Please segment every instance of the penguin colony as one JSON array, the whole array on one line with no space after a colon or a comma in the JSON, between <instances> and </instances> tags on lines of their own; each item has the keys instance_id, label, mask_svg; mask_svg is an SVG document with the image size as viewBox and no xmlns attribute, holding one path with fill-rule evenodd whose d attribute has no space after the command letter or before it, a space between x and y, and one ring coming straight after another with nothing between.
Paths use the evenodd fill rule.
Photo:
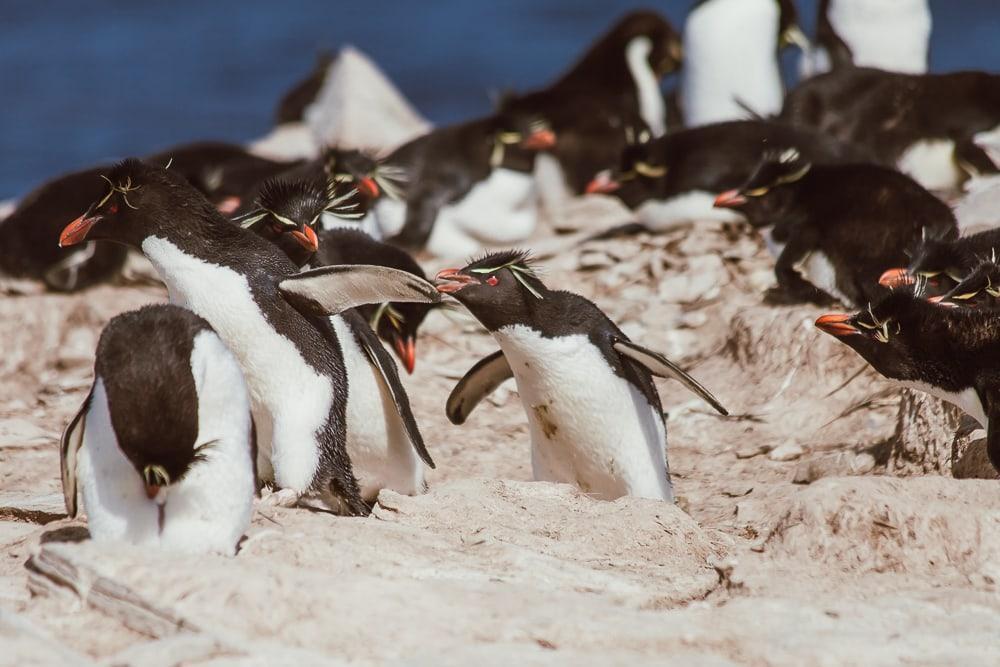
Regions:
<instances>
[{"instance_id":1,"label":"penguin colony","mask_svg":"<svg viewBox=\"0 0 1000 667\"><path fill-rule=\"evenodd\" d=\"M80 495L93 539L233 555L257 503L304 506L343 514L366 515L382 488L415 495L425 491L425 466L434 466L392 355L414 372L421 322L444 305L466 308L496 340L498 351L474 363L442 404L451 423L490 417L476 407L505 380L514 379L529 427L533 478L572 484L598 500L632 495L673 503L663 405L653 378L675 379L722 415L728 411L712 392L660 353L630 339L594 303L547 283L529 251L508 249L533 235L542 212L556 215L569 198L599 194L616 198L632 212L636 227L655 234L683 223L738 222L762 234L775 255L776 286L761 296L770 304L842 305L855 312L820 316L815 325L855 350L882 375L953 402L987 429L990 462L1000 465L1000 229L964 237L941 193L998 170L979 138L1000 128L1000 76L983 72L926 74L931 20L926 0L822 0L815 45L801 32L792 0L700 0L691 10L682 34L653 11L624 16L549 87L502 97L493 115L430 131L383 156L326 145L315 159L283 161L256 155L239 146L205 141L61 176L27 195L0 227L0 271L42 281L52 290L73 291L115 278L130 250L147 256L167 289L170 303L121 314L109 322L98 343L92 389L64 432L60 449L66 510L76 517ZM299 122L316 97L332 61L321 57L314 72L280 101L278 124ZM777 58L790 45L802 50L803 81L786 93ZM482 253L459 268L441 270L432 284L418 260ZM677 72L675 92L664 98L660 82Z\"/></svg>"}]
</instances>

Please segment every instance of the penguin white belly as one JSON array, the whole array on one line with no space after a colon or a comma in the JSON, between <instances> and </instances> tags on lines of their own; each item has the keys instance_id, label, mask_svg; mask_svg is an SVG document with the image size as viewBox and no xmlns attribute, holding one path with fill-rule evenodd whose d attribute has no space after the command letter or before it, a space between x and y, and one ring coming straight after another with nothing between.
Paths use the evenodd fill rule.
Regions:
<instances>
[{"instance_id":1,"label":"penguin white belly","mask_svg":"<svg viewBox=\"0 0 1000 667\"><path fill-rule=\"evenodd\" d=\"M308 489L318 468L320 449L317 433L328 420L334 396L331 379L320 374L308 364L292 341L278 333L266 319L254 299L246 278L232 269L201 260L185 253L165 239L150 237L143 242L142 250L156 268L167 287L171 302L186 307L206 319L239 361L245 378L258 427L259 458L270 461L276 483L282 488L303 492Z\"/></svg>"},{"instance_id":2,"label":"penguin white belly","mask_svg":"<svg viewBox=\"0 0 1000 667\"><path fill-rule=\"evenodd\" d=\"M338 316L330 318L342 347L349 388L347 407L347 448L363 499L369 502L375 499L382 488L388 488L402 494L413 495L424 491L424 467L414 451L392 397L376 376L379 371L374 368L343 318Z\"/></svg>"},{"instance_id":3,"label":"penguin white belly","mask_svg":"<svg viewBox=\"0 0 1000 667\"><path fill-rule=\"evenodd\" d=\"M650 67L648 58L652 50L652 42L648 37L640 36L632 39L626 48L626 59L630 74L633 80L639 102L640 115L654 137L660 137L666 133L666 104L660 87L658 78Z\"/></svg>"},{"instance_id":4,"label":"penguin white belly","mask_svg":"<svg viewBox=\"0 0 1000 667\"><path fill-rule=\"evenodd\" d=\"M390 237L399 233L405 224L406 214L406 205L403 201L381 196L375 203L372 209L380 234L374 238Z\"/></svg>"},{"instance_id":5,"label":"penguin white belly","mask_svg":"<svg viewBox=\"0 0 1000 667\"><path fill-rule=\"evenodd\" d=\"M90 535L96 541L119 541L139 545L159 546L159 510L156 503L147 498L142 478L119 447L113 428L103 379L96 377L90 404L87 412L83 440L78 456L77 475Z\"/></svg>"},{"instance_id":6,"label":"penguin white belly","mask_svg":"<svg viewBox=\"0 0 1000 667\"><path fill-rule=\"evenodd\" d=\"M858 306L838 289L836 278L836 270L826 254L820 251L812 251L795 267L803 277L814 286L835 297L845 304Z\"/></svg>"},{"instance_id":7,"label":"penguin white belly","mask_svg":"<svg viewBox=\"0 0 1000 667\"><path fill-rule=\"evenodd\" d=\"M944 139L918 141L909 147L897 162L897 169L910 176L928 190L944 190L957 188L965 177L964 172L959 168L954 155L955 145L953 141Z\"/></svg>"},{"instance_id":8,"label":"penguin white belly","mask_svg":"<svg viewBox=\"0 0 1000 667\"><path fill-rule=\"evenodd\" d=\"M537 195L532 174L496 167L487 179L477 184L460 200L441 208L427 243L427 249L436 256L455 257L471 254L489 245L510 245L526 240L534 231L537 225L538 213Z\"/></svg>"},{"instance_id":9,"label":"penguin white belly","mask_svg":"<svg viewBox=\"0 0 1000 667\"><path fill-rule=\"evenodd\" d=\"M682 224L698 222L741 222L746 220L745 216L732 209L714 207L715 195L704 191L691 191L663 200L652 199L644 202L635 209L636 216L640 222L653 231L660 232Z\"/></svg>"},{"instance_id":10,"label":"penguin white belly","mask_svg":"<svg viewBox=\"0 0 1000 667\"><path fill-rule=\"evenodd\" d=\"M534 177L539 198L539 202L549 215L557 218L562 215L566 205L574 196L568 186L564 171L558 159L550 153L540 153L535 157Z\"/></svg>"},{"instance_id":11,"label":"penguin white belly","mask_svg":"<svg viewBox=\"0 0 1000 667\"><path fill-rule=\"evenodd\" d=\"M583 335L547 338L524 324L502 327L495 335L513 372L531 432L533 473L536 480L570 483L597 498L612 499L627 495L673 501L665 455L666 435L662 418L638 389L614 373L596 347Z\"/></svg>"},{"instance_id":12,"label":"penguin white belly","mask_svg":"<svg viewBox=\"0 0 1000 667\"><path fill-rule=\"evenodd\" d=\"M715 0L693 10L687 19L684 32L685 63L682 73L680 99L686 125L690 127L731 120L747 119L748 115L744 105L760 116L775 115L781 110L784 94L777 55L779 11L778 3L773 0Z\"/></svg>"},{"instance_id":13,"label":"penguin white belly","mask_svg":"<svg viewBox=\"0 0 1000 667\"><path fill-rule=\"evenodd\" d=\"M239 364L234 356L214 332L204 331L196 336L191 357L191 365L198 401L198 445L210 444L202 450L204 459L194 463L181 480L160 491L164 509L160 541L163 548L190 553L215 552L233 556L239 540L248 527L252 516L255 481L251 449L250 401Z\"/></svg>"},{"instance_id":14,"label":"penguin white belly","mask_svg":"<svg viewBox=\"0 0 1000 667\"><path fill-rule=\"evenodd\" d=\"M920 382L907 381L899 383L905 387L932 395L957 407L974 419L984 428L988 428L988 421L983 404L977 392L971 387L958 392L948 392L938 387Z\"/></svg>"},{"instance_id":15,"label":"penguin white belly","mask_svg":"<svg viewBox=\"0 0 1000 667\"><path fill-rule=\"evenodd\" d=\"M827 16L835 32L850 48L854 65L861 67L871 67L890 71L915 74L922 74L927 71L929 42L932 25L932 17L927 0L836 0L830 3Z\"/></svg>"}]
</instances>

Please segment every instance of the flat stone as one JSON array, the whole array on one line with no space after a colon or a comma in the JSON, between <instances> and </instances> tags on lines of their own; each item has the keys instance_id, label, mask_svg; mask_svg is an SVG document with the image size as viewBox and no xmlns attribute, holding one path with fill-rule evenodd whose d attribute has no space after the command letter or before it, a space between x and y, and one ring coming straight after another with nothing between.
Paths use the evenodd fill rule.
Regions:
<instances>
[{"instance_id":1,"label":"flat stone","mask_svg":"<svg viewBox=\"0 0 1000 667\"><path fill-rule=\"evenodd\" d=\"M738 459L749 459L766 453L772 449L768 445L761 443L750 444L744 445L737 449L735 453Z\"/></svg>"},{"instance_id":2,"label":"flat stone","mask_svg":"<svg viewBox=\"0 0 1000 667\"><path fill-rule=\"evenodd\" d=\"M774 461L785 462L795 460L801 457L805 452L804 448L800 445L793 443L781 445L770 451L768 458Z\"/></svg>"}]
</instances>

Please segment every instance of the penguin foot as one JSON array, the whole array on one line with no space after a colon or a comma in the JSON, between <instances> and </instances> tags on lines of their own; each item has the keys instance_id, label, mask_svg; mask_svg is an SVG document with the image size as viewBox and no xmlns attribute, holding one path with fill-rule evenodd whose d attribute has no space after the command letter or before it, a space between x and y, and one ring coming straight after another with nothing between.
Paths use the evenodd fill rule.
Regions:
<instances>
[{"instance_id":1,"label":"penguin foot","mask_svg":"<svg viewBox=\"0 0 1000 667\"><path fill-rule=\"evenodd\" d=\"M284 507L288 508L295 507L299 502L301 494L293 489L279 489L262 498L259 502L259 507Z\"/></svg>"}]
</instances>

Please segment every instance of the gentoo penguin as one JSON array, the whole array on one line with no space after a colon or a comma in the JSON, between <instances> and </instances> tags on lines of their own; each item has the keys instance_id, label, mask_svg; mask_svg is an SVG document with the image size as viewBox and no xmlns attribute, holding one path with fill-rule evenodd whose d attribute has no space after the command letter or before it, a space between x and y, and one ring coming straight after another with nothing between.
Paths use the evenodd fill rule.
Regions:
<instances>
[{"instance_id":1,"label":"gentoo penguin","mask_svg":"<svg viewBox=\"0 0 1000 667\"><path fill-rule=\"evenodd\" d=\"M108 167L98 167L64 175L44 184L21 199L14 211L0 222L0 274L13 278L25 278L43 281L50 289L57 291L72 291L82 289L110 279L120 272L126 261L127 250L121 247L88 243L78 248L62 249L57 244L60 231L66 220L78 215L107 189L107 184L101 177Z\"/></svg>"},{"instance_id":2,"label":"gentoo penguin","mask_svg":"<svg viewBox=\"0 0 1000 667\"><path fill-rule=\"evenodd\" d=\"M364 501L373 502L381 489L388 488L400 493L411 495L425 491L423 461L433 469L434 464L426 449L395 364L372 330L383 322L397 353L411 372L415 358L415 339L403 339L404 316L398 311L427 304L401 303L363 306L329 317L343 352L349 390L347 408L347 448ZM402 250L373 240L360 230L336 229L319 232L324 238L320 244L312 228L329 205L328 197L312 183L276 181L266 183L260 202L267 216L250 228L276 243L297 263L309 261L315 266L353 263L387 265L384 255L405 254ZM356 252L352 261L333 261L323 264L324 258L338 260L344 255L351 255L353 249L340 243L345 237L369 252L364 256ZM311 256L320 247L324 248L323 258L318 260ZM311 241L312 252L306 255L302 245ZM352 235L367 239L368 244L356 241ZM389 251L380 254L377 246ZM294 237L288 243L281 237ZM336 251L325 249L337 245Z\"/></svg>"},{"instance_id":3,"label":"gentoo penguin","mask_svg":"<svg viewBox=\"0 0 1000 667\"><path fill-rule=\"evenodd\" d=\"M666 428L653 376L677 379L721 413L728 413L708 391L664 356L633 343L596 305L576 294L548 289L538 278L529 258L524 252L511 251L486 255L461 269L448 269L438 273L439 290L456 298L493 334L501 349L478 362L459 382L447 400L447 415L454 424L462 424L478 403L504 381L514 376L530 427L532 446L532 466L534 479L574 484L595 497L608 500L628 495L673 501L673 493L665 454Z\"/></svg>"},{"instance_id":4,"label":"gentoo penguin","mask_svg":"<svg viewBox=\"0 0 1000 667\"><path fill-rule=\"evenodd\" d=\"M1000 426L1000 341L996 334L1000 327L1000 312L965 308L944 308L902 290L891 294L876 305L854 314L827 314L816 320L816 326L852 348L883 376L950 402L978 421L987 430L987 453L995 469L1000 470L1000 431L993 426Z\"/></svg>"},{"instance_id":5,"label":"gentoo penguin","mask_svg":"<svg viewBox=\"0 0 1000 667\"><path fill-rule=\"evenodd\" d=\"M249 396L238 361L204 319L175 305L152 305L114 317L104 330L97 347L94 381L89 394L61 437L61 463L64 494L68 516L77 516L77 486L81 489L91 537L97 541L120 541L189 552L218 552L232 556L251 519L255 486L253 429Z\"/></svg>"},{"instance_id":6,"label":"gentoo penguin","mask_svg":"<svg viewBox=\"0 0 1000 667\"><path fill-rule=\"evenodd\" d=\"M749 121L732 121L674 132L649 142L641 132L621 156L619 167L596 174L586 190L593 193L613 193L635 212L637 220L653 231L661 231L682 223L702 221L736 222L745 219L737 211L712 208L718 192L738 187L750 177L766 152L794 148L816 165L869 161L866 149L836 141L812 130L796 128L770 121Z\"/></svg>"},{"instance_id":7,"label":"gentoo penguin","mask_svg":"<svg viewBox=\"0 0 1000 667\"><path fill-rule=\"evenodd\" d=\"M165 282L171 301L187 307L206 319L239 360L249 389L259 442L258 470L263 481L272 481L282 489L273 502L290 503L302 500L332 509L343 508L354 514L366 513L346 450L347 380L339 338L326 316L369 302L439 299L433 288L408 273L370 266L331 267L297 275L297 267L273 244L223 218L219 212L178 174L134 160L126 160L107 173L108 191L77 219L66 226L59 243L71 246L87 238L110 240L141 249Z\"/></svg>"},{"instance_id":8,"label":"gentoo penguin","mask_svg":"<svg viewBox=\"0 0 1000 667\"><path fill-rule=\"evenodd\" d=\"M427 279L424 271L410 255L400 248L378 241L361 229L346 225L316 232L317 221L330 215L354 214L353 197L347 200L308 181L290 182L278 179L266 183L258 200L258 207L241 219L241 224L276 244L298 267L309 265L313 267L358 264L384 266L408 272L423 280ZM357 310L383 340L389 344L409 373L413 372L416 361L416 340L418 328L435 304L408 302L361 305Z\"/></svg>"},{"instance_id":9,"label":"gentoo penguin","mask_svg":"<svg viewBox=\"0 0 1000 667\"><path fill-rule=\"evenodd\" d=\"M997 256L994 254L982 261L962 280L948 292L931 300L943 305L961 307L992 309L1000 308L1000 265L997 260Z\"/></svg>"},{"instance_id":10,"label":"gentoo penguin","mask_svg":"<svg viewBox=\"0 0 1000 667\"><path fill-rule=\"evenodd\" d=\"M777 255L775 270L778 286L766 295L771 303L829 303L834 299L856 306L882 298L886 290L877 283L886 268L900 265L925 234L947 239L957 237L957 225L951 209L910 178L891 169L869 164L813 165L793 148L764 159L754 174L741 188L720 194L715 206L742 211L756 229L773 225L769 235Z\"/></svg>"},{"instance_id":11,"label":"gentoo penguin","mask_svg":"<svg viewBox=\"0 0 1000 667\"><path fill-rule=\"evenodd\" d=\"M539 187L548 209L557 211L565 198L582 194L591 175L616 158L624 146L623 127L643 125L656 137L666 133L666 107L660 84L661 78L681 67L682 51L679 35L666 19L653 11L638 11L627 14L585 52L583 56L562 76L545 88L521 94L506 94L499 106L499 113L544 118L552 129L552 147L538 158L543 162L553 162L537 174Z\"/></svg>"},{"instance_id":12,"label":"gentoo penguin","mask_svg":"<svg viewBox=\"0 0 1000 667\"><path fill-rule=\"evenodd\" d=\"M391 243L410 249L424 248L437 256L451 257L471 254L486 245L510 244L527 238L536 229L538 214L535 187L531 172L536 150L552 147L553 135L543 119L520 119L514 128L508 116L492 116L486 118L437 129L404 145L390 154L383 162L391 168L408 176L401 200L381 199L375 209L380 225Z\"/></svg>"},{"instance_id":13,"label":"gentoo penguin","mask_svg":"<svg viewBox=\"0 0 1000 667\"><path fill-rule=\"evenodd\" d=\"M805 81L788 94L780 116L782 122L811 127L842 141L864 144L885 163L894 165L931 190L957 188L967 176L998 172L997 165L975 141L976 134L994 132L1000 129L1000 75L973 71L944 74L910 75L865 68L847 68L831 72Z\"/></svg>"},{"instance_id":14,"label":"gentoo penguin","mask_svg":"<svg viewBox=\"0 0 1000 667\"><path fill-rule=\"evenodd\" d=\"M781 109L784 92L778 55L780 47L789 42L808 45L799 27L793 0L700 0L690 11L685 23L684 36L685 65L682 71L679 100L686 127L691 127L731 120L745 119L752 115L763 117L777 114Z\"/></svg>"},{"instance_id":15,"label":"gentoo penguin","mask_svg":"<svg viewBox=\"0 0 1000 667\"><path fill-rule=\"evenodd\" d=\"M922 74L927 71L929 58L929 43L932 25L932 18L928 0L820 0L818 12L817 43L815 48L805 53L801 69L805 78L834 69L857 66L911 74Z\"/></svg>"},{"instance_id":16,"label":"gentoo penguin","mask_svg":"<svg viewBox=\"0 0 1000 667\"><path fill-rule=\"evenodd\" d=\"M886 287L895 288L912 285L922 278L927 281L926 286L932 292L939 294L950 289L960 282L984 259L994 256L1000 245L1000 229L994 229L967 236L956 238L944 238L928 237L923 239L906 267L887 269L880 278L880 284Z\"/></svg>"}]
</instances>

